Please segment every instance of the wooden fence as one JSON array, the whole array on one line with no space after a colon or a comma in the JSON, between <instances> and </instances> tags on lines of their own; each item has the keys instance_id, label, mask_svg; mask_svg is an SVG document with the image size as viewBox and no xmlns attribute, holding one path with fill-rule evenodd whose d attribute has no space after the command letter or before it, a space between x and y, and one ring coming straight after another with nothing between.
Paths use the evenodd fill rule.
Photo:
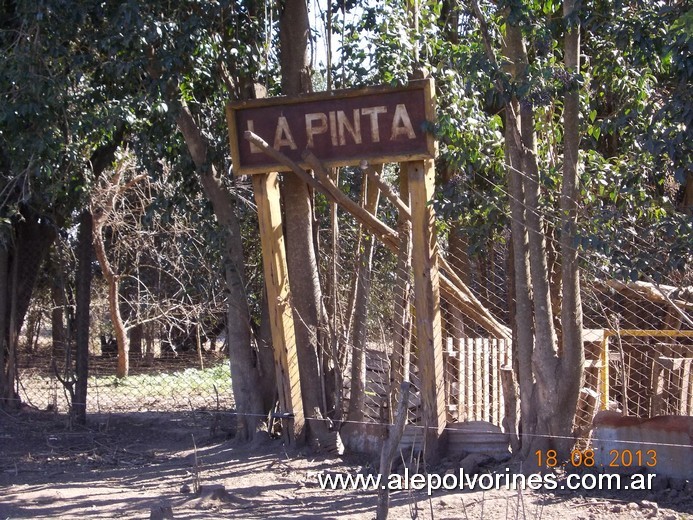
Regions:
<instances>
[{"instance_id":1,"label":"wooden fence","mask_svg":"<svg viewBox=\"0 0 693 520\"><path fill-rule=\"evenodd\" d=\"M503 339L487 338L447 338L444 354L445 366L446 399L449 420L458 421L484 420L500 426L505 413L501 379L501 368L512 365L511 342Z\"/></svg>"},{"instance_id":2,"label":"wooden fence","mask_svg":"<svg viewBox=\"0 0 693 520\"><path fill-rule=\"evenodd\" d=\"M501 379L501 368L511 365L511 342L502 339L482 338L447 338L444 352L445 374L445 397L448 414L448 422L480 420L488 421L500 426L504 416L504 404ZM370 422L378 422L383 419L381 407L387 400L389 385L389 352L368 349L366 353L367 374L366 381L365 419ZM410 398L411 421L417 422L420 399L417 390ZM414 388L418 390L419 380L417 367L412 366L410 376ZM345 380L345 390L348 399L348 380Z\"/></svg>"}]
</instances>

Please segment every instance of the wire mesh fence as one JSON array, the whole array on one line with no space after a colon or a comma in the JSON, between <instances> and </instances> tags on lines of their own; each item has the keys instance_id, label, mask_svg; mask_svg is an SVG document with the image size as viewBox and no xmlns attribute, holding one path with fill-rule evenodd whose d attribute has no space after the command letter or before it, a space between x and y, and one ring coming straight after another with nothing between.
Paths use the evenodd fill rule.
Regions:
<instances>
[{"instance_id":1,"label":"wire mesh fence","mask_svg":"<svg viewBox=\"0 0 693 520\"><path fill-rule=\"evenodd\" d=\"M145 412L153 411L162 412L201 410L228 410L233 408L233 399L228 361L212 356L206 356L204 367L200 368L199 357L195 354L147 361L136 359L127 378L117 378L115 359L107 357L93 356L90 361L87 400L88 413ZM71 408L73 383L69 374L60 373L49 352L40 351L30 356L23 356L19 359L17 379L18 395L22 402L35 408L62 413L68 412Z\"/></svg>"},{"instance_id":2,"label":"wire mesh fence","mask_svg":"<svg viewBox=\"0 0 693 520\"><path fill-rule=\"evenodd\" d=\"M324 410L326 417L355 422L392 423L400 382L410 380L409 424L423 425L422 382L411 257L411 231L394 193L383 193L358 170L346 171L351 198L399 233L396 245L373 235L347 212L319 199L316 238L319 249L321 283L324 297L319 357L323 379L336 372L335 388L323 383L323 401L336 407ZM607 408L642 418L668 414L693 415L693 340L690 323L691 298L690 273L663 273L660 281L632 281L604 271L602 257L580 249L585 360L575 424L578 435L587 437L596 412ZM503 428L509 400L503 378L517 369L512 320L514 313L512 255L507 222L481 240L439 216L438 223L443 228L434 247L442 280L435 290L441 318L433 328L442 347L436 370L447 425L481 420ZM125 378L116 377L116 362L103 351L98 338L93 338L87 409L94 412L114 411L229 410L233 407L228 355L221 339L194 346L186 352L173 352L164 332L153 333L150 347L132 353L131 373ZM18 359L18 394L23 401L39 408L68 411L72 381L65 367L71 353L50 346L50 313L40 301L35 304L44 308L38 319L29 319L22 333L27 339ZM547 233L549 279L553 292L554 317L560 315L560 261L555 237ZM395 167L382 175L394 186L399 173ZM649 244L635 234L632 247L645 248ZM549 211L548 228L560 225ZM532 327L531 323L516 323L516 327ZM560 338L560 321L555 321Z\"/></svg>"}]
</instances>

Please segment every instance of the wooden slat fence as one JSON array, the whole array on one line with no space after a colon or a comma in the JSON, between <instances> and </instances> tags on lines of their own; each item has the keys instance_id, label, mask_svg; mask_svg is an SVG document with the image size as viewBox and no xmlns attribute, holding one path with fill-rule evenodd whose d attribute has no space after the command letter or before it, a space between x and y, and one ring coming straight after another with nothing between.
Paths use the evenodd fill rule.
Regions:
<instances>
[{"instance_id":1,"label":"wooden slat fence","mask_svg":"<svg viewBox=\"0 0 693 520\"><path fill-rule=\"evenodd\" d=\"M505 413L500 372L501 368L512 365L511 342L503 339L487 338L447 338L444 356L446 361L446 398L449 420L465 421L482 420L501 425Z\"/></svg>"}]
</instances>

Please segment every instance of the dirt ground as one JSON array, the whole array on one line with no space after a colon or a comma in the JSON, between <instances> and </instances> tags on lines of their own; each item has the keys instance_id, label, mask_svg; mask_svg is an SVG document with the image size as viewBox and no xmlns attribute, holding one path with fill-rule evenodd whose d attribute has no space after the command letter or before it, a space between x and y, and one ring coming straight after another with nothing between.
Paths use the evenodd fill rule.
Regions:
<instances>
[{"instance_id":1,"label":"dirt ground","mask_svg":"<svg viewBox=\"0 0 693 520\"><path fill-rule=\"evenodd\" d=\"M354 456L335 458L304 451L285 450L281 441L263 437L251 445L239 445L229 438L230 420L204 412L168 414L149 413L91 416L88 430L67 429L64 417L26 409L13 415L0 412L0 520L19 518L138 518L331 518L374 519L377 498L374 491L322 491L317 483L317 472L356 473L369 467L369 460ZM580 492L480 491L437 492L429 499L424 492L392 492L389 519L577 519L693 518L693 486L690 482L681 489L664 488L653 491ZM447 461L429 471L440 473L455 469L455 462ZM193 493L197 473L202 492Z\"/></svg>"}]
</instances>

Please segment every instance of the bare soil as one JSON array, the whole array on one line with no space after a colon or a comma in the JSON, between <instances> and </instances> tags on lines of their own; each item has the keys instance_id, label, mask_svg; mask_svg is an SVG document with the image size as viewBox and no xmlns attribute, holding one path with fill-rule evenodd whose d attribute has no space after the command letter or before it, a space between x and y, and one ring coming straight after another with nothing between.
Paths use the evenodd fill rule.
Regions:
<instances>
[{"instance_id":1,"label":"bare soil","mask_svg":"<svg viewBox=\"0 0 693 520\"><path fill-rule=\"evenodd\" d=\"M88 428L69 428L64 416L27 409L12 414L0 413L0 519L17 518L141 518L335 518L374 519L377 497L374 491L322 491L317 483L316 472L353 473L367 470L370 460L355 456L337 458L303 450L286 450L281 441L262 435L252 444L241 445L228 437L233 428L231 417L204 412L110 414L91 416ZM693 518L693 486L684 484L681 490L667 488L645 492L576 492L544 493L527 491L457 492L437 492L430 498L423 492L392 492L390 518L453 519L577 519ZM428 469L436 474L455 469L456 463L446 460L438 467ZM202 490L194 493L197 478Z\"/></svg>"}]
</instances>

